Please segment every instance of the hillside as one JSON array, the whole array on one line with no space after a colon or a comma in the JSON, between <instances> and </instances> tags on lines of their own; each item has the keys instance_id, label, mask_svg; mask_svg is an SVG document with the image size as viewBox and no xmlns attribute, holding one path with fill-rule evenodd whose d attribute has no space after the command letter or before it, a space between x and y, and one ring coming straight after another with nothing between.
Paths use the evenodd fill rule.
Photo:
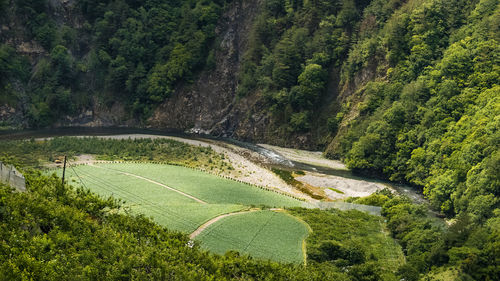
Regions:
<instances>
[{"instance_id":1,"label":"hillside","mask_svg":"<svg viewBox=\"0 0 500 281\"><path fill-rule=\"evenodd\" d=\"M0 280L55 280L123 280L346 280L397 280L395 271L404 259L401 248L385 229L384 218L367 214L354 210L349 211L309 209L299 208L301 202L285 196L181 166L206 164L206 159L192 160L190 153L174 153L200 149L217 160L216 154L210 149L187 145L170 140L122 140L66 137L43 141L1 141L0 158L2 162L18 162L26 178L27 192L20 193L0 184ZM68 165L65 186L52 170L42 172L29 168L59 157L60 153L68 154L68 164L73 162L73 155L91 153L97 157L108 159L121 159L120 164L113 160L106 164ZM180 165L127 161L123 159L142 159L153 151L157 159L174 161ZM212 217L216 219L233 212L235 219L222 219L204 231L197 228ZM226 202L249 204L255 207L246 212L240 212L242 206L219 204ZM258 209L258 206L286 206L283 208ZM193 203L194 195L204 200ZM158 186L159 182L168 184L168 188ZM146 176L156 181L144 181ZM228 250L240 249L241 253Z\"/></svg>"},{"instance_id":2,"label":"hillside","mask_svg":"<svg viewBox=\"0 0 500 281\"><path fill-rule=\"evenodd\" d=\"M322 150L327 157L341 160L356 173L408 184L423 192L434 211L446 218L449 228L436 227L426 219L423 210L402 199L383 198L384 212L392 234L403 246L408 261L399 273L408 280L418 272L429 278L460 275L465 280L498 280L500 184L500 1L496 0L260 0L191 0L187 1L83 0L0 0L0 128L36 128L68 126L124 126L179 130L305 149Z\"/></svg>"},{"instance_id":3,"label":"hillside","mask_svg":"<svg viewBox=\"0 0 500 281\"><path fill-rule=\"evenodd\" d=\"M467 209L476 196L498 196L498 190L499 128L499 3L493 0L471 1L454 0L370 1L199 1L143 2L125 1L3 1L1 6L0 91L0 117L4 126L33 127L72 125L100 126L113 125L146 126L184 130L305 148L325 148L326 156L343 159L354 170L422 187L436 208L450 216ZM477 177L491 177L483 182Z\"/></svg>"}]
</instances>

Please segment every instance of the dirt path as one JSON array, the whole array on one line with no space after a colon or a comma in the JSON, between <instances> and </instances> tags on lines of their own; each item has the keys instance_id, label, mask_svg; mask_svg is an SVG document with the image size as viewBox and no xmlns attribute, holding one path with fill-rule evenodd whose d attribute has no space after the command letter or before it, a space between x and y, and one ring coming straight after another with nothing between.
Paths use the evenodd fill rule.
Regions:
<instances>
[{"instance_id":1,"label":"dirt path","mask_svg":"<svg viewBox=\"0 0 500 281\"><path fill-rule=\"evenodd\" d=\"M201 225L201 226L192 233L189 236L191 240L192 240L207 228L214 223L218 221L223 218L236 215L254 212L259 211L258 209L252 209L254 210L241 211L225 214L215 217Z\"/></svg>"},{"instance_id":2,"label":"dirt path","mask_svg":"<svg viewBox=\"0 0 500 281\"><path fill-rule=\"evenodd\" d=\"M88 164L88 165L99 168L106 169L121 173L122 174L138 178L152 183L163 187L172 191L176 192L197 202L203 204L208 204L208 203L200 199L188 194L174 188L168 186L159 182L137 175L130 173L112 169L107 168L98 166L91 163Z\"/></svg>"}]
</instances>

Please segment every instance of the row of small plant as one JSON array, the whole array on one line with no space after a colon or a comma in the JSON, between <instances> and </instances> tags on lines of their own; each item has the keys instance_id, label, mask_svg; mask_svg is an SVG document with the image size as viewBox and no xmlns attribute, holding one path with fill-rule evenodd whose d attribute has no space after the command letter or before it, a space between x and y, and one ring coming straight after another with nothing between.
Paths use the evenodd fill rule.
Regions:
<instances>
[{"instance_id":1,"label":"row of small plant","mask_svg":"<svg viewBox=\"0 0 500 281\"><path fill-rule=\"evenodd\" d=\"M206 173L230 180L231 180L254 187L264 190L274 192L278 194L292 198L301 201L305 201L305 199L297 197L287 193L281 192L268 186L253 184L249 183L233 177L219 173L215 173L211 170L205 169L198 167L189 166L174 162L147 161L99 161L93 161L97 164L101 163L123 163L144 164L148 164L169 165L183 167L202 172ZM55 171L61 169L60 167L53 167L47 168L47 167L43 169L46 171ZM80 163L76 164L72 164L72 166L76 166L87 165L86 163Z\"/></svg>"}]
</instances>

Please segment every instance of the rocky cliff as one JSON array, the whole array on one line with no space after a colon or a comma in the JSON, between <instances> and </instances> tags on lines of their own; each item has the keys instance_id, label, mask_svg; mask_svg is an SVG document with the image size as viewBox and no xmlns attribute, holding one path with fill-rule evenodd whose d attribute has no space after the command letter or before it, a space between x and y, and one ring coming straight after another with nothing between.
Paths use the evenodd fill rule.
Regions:
<instances>
[{"instance_id":1,"label":"rocky cliff","mask_svg":"<svg viewBox=\"0 0 500 281\"><path fill-rule=\"evenodd\" d=\"M234 116L236 112L245 110L238 107L246 103L236 99L236 91L240 64L248 42L248 36L252 23L259 10L259 1L241 0L243 1L233 1L222 16L216 28L217 39L213 47L215 51L215 66L205 70L198 74L193 83L184 82L155 111L153 115L147 122L148 126L155 128L174 128L189 131L195 133L202 133L229 136L233 135L235 130L238 126L238 120Z\"/></svg>"}]
</instances>

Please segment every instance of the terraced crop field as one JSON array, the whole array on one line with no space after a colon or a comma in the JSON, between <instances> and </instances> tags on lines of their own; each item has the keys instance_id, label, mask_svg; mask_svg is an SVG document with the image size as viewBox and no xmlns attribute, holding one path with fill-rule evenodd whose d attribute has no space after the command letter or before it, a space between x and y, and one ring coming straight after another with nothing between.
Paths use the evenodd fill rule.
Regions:
<instances>
[{"instance_id":1,"label":"terraced crop field","mask_svg":"<svg viewBox=\"0 0 500 281\"><path fill-rule=\"evenodd\" d=\"M242 253L249 254L254 257L267 258L288 263L299 263L304 260L303 245L303 241L306 237L309 231L306 224L291 216L281 212L273 211L255 211L226 217L214 223L195 238L201 242L202 246L215 252L222 254L230 250L237 250Z\"/></svg>"},{"instance_id":2,"label":"terraced crop field","mask_svg":"<svg viewBox=\"0 0 500 281\"><path fill-rule=\"evenodd\" d=\"M119 163L117 164L99 164L99 167L107 168L119 172L126 172L142 176L165 184L174 187L178 190L194 196L208 203L225 204L259 205L263 205L271 207L290 207L303 206L304 202L270 191L254 187L249 185L195 170L183 167L148 163L144 164L126 163Z\"/></svg>"},{"instance_id":3,"label":"terraced crop field","mask_svg":"<svg viewBox=\"0 0 500 281\"><path fill-rule=\"evenodd\" d=\"M79 185L105 197L113 196L124 201L124 206L133 212L151 217L158 223L170 229L191 233L206 222L221 215L249 209L253 206L265 206L274 208L304 206L306 203L281 194L188 168L168 165L147 163L107 163L103 164L72 166L66 169L66 179L74 185ZM260 258L287 262L300 263L305 259L301 244L307 235L307 226L290 216L279 212L267 211L259 211L246 214L236 215L221 219L202 232L195 238L204 248L222 254L229 250L236 250ZM58 175L62 174L62 170L57 170Z\"/></svg>"},{"instance_id":4,"label":"terraced crop field","mask_svg":"<svg viewBox=\"0 0 500 281\"><path fill-rule=\"evenodd\" d=\"M132 212L140 213L152 218L157 222L171 229L190 233L204 222L215 216L248 208L240 204L201 204L194 200L185 196L156 184L112 170L101 168L97 166L91 166L85 165L71 168L66 171L68 180L74 184L83 186L104 197L112 196L118 199L125 201L124 206L130 208Z\"/></svg>"}]
</instances>

